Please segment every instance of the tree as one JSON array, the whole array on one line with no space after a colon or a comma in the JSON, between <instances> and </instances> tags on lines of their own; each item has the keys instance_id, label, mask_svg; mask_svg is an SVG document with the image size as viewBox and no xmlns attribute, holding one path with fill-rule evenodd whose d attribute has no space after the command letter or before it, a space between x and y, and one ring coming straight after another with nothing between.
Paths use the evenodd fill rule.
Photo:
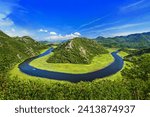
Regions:
<instances>
[{"instance_id":1,"label":"tree","mask_svg":"<svg viewBox=\"0 0 150 117\"><path fill-rule=\"evenodd\" d=\"M138 79L136 78L141 79L145 81L147 81L150 77L150 55L148 54L144 54L146 55L143 55L139 57L135 57L132 62L132 65L128 65L131 67L126 67L122 72L122 76L123 76L128 79Z\"/></svg>"}]
</instances>

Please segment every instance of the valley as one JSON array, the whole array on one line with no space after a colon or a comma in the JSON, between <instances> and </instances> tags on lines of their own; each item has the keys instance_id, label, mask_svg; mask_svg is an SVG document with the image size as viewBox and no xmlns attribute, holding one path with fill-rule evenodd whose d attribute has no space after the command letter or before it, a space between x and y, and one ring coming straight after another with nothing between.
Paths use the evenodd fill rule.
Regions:
<instances>
[{"instance_id":1,"label":"valley","mask_svg":"<svg viewBox=\"0 0 150 117\"><path fill-rule=\"evenodd\" d=\"M121 47L114 43L112 47L107 46L106 43L91 40L86 38L76 38L62 43L55 47L51 54L41 54L46 51L52 47L45 44L40 43L27 36L21 37L11 37L1 31L0 34L0 75L0 99L18 99L23 99L28 100L33 99L43 99L41 100L50 99L54 100L63 99L85 99L83 100L91 99L89 100L96 99L127 99L131 100L140 99L150 99L149 92L150 94L150 82L149 78L150 74L149 62L150 56L150 52L148 47L149 41L147 41L146 45L141 45L138 49L138 46L132 46L132 44L129 44L130 47L122 44ZM19 67L21 63L26 60L33 57L40 55L40 56L32 61L29 65L35 67L33 70L32 68L34 74L36 74L36 67L37 68L46 71L53 71L49 78L33 75L35 76L28 75L20 71ZM116 60L109 54L119 49L118 55L121 56L124 61L124 66L120 66L119 69L109 76L106 75L105 77L101 78L99 74L103 74L104 72L100 73L96 71L100 71L113 63ZM107 75L111 71L116 70L113 66L112 69L107 71ZM136 34L136 38L142 38L140 37ZM131 38L135 38L135 37L128 36ZM31 68L27 68L26 71L27 71ZM93 74L98 74L97 77ZM149 40L148 36L143 39L148 38ZM42 74L40 71L38 74ZM61 77L62 73L64 76ZM108 40L107 44L109 44ZM85 75L81 77L81 75Z\"/></svg>"}]
</instances>

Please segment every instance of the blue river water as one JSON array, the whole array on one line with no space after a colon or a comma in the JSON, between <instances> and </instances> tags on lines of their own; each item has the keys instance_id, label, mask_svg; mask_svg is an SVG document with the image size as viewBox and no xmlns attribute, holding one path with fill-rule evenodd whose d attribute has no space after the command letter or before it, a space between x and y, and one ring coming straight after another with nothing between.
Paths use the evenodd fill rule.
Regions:
<instances>
[{"instance_id":1,"label":"blue river water","mask_svg":"<svg viewBox=\"0 0 150 117\"><path fill-rule=\"evenodd\" d=\"M114 74L121 70L123 68L124 62L122 58L118 55L117 56L118 51L114 52L111 53L111 54L114 58L114 62L111 63L111 64L104 68L93 72L81 74L62 73L60 72L51 71L43 70L36 68L28 64L32 61L36 59L44 56L50 54L53 50L53 48L51 48L49 49L43 53L38 56L28 59L22 63L18 66L21 72L22 72L29 75L38 77L52 79L57 80L61 80L73 82L88 81L92 81L98 78L104 78L106 77Z\"/></svg>"}]
</instances>

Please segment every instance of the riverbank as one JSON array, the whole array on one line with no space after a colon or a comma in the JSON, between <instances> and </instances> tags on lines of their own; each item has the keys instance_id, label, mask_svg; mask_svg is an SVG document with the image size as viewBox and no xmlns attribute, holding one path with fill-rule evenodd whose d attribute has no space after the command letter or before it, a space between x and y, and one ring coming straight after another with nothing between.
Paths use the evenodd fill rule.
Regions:
<instances>
[{"instance_id":1,"label":"riverbank","mask_svg":"<svg viewBox=\"0 0 150 117\"><path fill-rule=\"evenodd\" d=\"M51 53L51 55L47 55L36 59L31 62L30 65L36 68L44 70L59 72L67 73L80 74L87 73L91 72L96 71L105 67L112 63L114 60L114 59L111 54L102 54L95 57L93 59L91 63L92 64L76 64L56 63L58 64L54 63L48 63L46 62L49 57L50 56L54 53Z\"/></svg>"}]
</instances>

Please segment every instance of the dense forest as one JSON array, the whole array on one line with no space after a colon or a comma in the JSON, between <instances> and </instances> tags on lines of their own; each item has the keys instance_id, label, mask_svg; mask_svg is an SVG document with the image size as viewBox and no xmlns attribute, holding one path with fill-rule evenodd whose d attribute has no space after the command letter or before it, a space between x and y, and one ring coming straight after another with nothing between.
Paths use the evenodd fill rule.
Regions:
<instances>
[{"instance_id":1,"label":"dense forest","mask_svg":"<svg viewBox=\"0 0 150 117\"><path fill-rule=\"evenodd\" d=\"M95 39L96 40L104 45L104 46L111 47L127 48L135 48L142 49L150 47L150 32L145 33L133 34L126 36L124 36L110 37L107 38L100 36Z\"/></svg>"},{"instance_id":2,"label":"dense forest","mask_svg":"<svg viewBox=\"0 0 150 117\"><path fill-rule=\"evenodd\" d=\"M83 64L87 64L91 63L91 61L96 55L108 53L108 52L103 46L99 44L95 41L89 39L83 38L75 38L73 39L68 41L61 44L54 50L54 54L47 60L47 62L56 63L66 63Z\"/></svg>"},{"instance_id":3,"label":"dense forest","mask_svg":"<svg viewBox=\"0 0 150 117\"><path fill-rule=\"evenodd\" d=\"M37 55L41 49L47 48L47 46L41 44L35 41L29 37L18 37L12 38L0 31L0 72L0 99L4 99L6 100L10 99L15 100L21 99L26 100L37 100L42 99L40 100L50 99L55 100L60 99L64 99L89 100L87 99L94 100L124 100L122 99L129 100L143 100L150 99L150 54L148 50L136 50L122 49L121 51L128 52L132 58L132 62L130 59L124 59L131 64L126 65L122 72L121 72L123 77L121 80L99 79L97 79L91 82L84 82L74 83L63 81L58 81L46 79L26 77L12 76L7 72L16 64L21 62L27 58ZM105 49L104 52L108 52ZM138 56L137 53L141 53Z\"/></svg>"}]
</instances>

